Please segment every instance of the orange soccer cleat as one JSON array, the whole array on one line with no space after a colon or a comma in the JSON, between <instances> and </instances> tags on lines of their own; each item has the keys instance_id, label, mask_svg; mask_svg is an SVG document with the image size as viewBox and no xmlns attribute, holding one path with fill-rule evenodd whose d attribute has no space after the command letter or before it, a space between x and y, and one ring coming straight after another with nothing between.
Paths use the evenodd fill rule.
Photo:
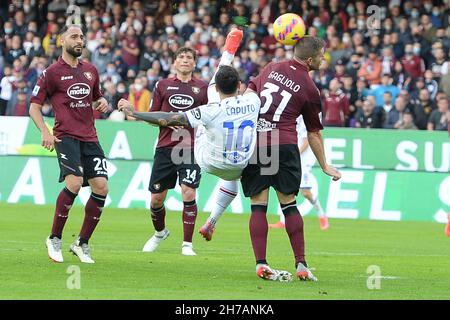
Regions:
<instances>
[{"instance_id":1,"label":"orange soccer cleat","mask_svg":"<svg viewBox=\"0 0 450 320\"><path fill-rule=\"evenodd\" d=\"M228 33L225 44L224 49L224 50L233 55L234 55L239 47L241 42L243 38L243 31L239 29L233 29Z\"/></svg>"},{"instance_id":2,"label":"orange soccer cleat","mask_svg":"<svg viewBox=\"0 0 450 320\"><path fill-rule=\"evenodd\" d=\"M325 230L329 228L329 224L328 219L326 216L323 216L319 217L320 224L320 228L323 230Z\"/></svg>"},{"instance_id":3,"label":"orange soccer cleat","mask_svg":"<svg viewBox=\"0 0 450 320\"><path fill-rule=\"evenodd\" d=\"M269 227L272 228L285 228L285 223L281 221L276 222L278 223L273 224L269 224Z\"/></svg>"},{"instance_id":4,"label":"orange soccer cleat","mask_svg":"<svg viewBox=\"0 0 450 320\"><path fill-rule=\"evenodd\" d=\"M206 241L211 241L213 233L214 233L215 229L213 225L209 222L207 222L200 228L199 232Z\"/></svg>"},{"instance_id":5,"label":"orange soccer cleat","mask_svg":"<svg viewBox=\"0 0 450 320\"><path fill-rule=\"evenodd\" d=\"M450 237L450 214L449 217L445 230L446 235L449 237Z\"/></svg>"}]
</instances>

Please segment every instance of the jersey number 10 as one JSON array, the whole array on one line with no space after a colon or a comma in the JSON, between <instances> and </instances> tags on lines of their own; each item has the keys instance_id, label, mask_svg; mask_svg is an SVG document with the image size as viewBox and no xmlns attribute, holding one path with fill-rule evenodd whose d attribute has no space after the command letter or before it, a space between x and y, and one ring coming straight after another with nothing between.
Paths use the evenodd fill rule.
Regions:
<instances>
[{"instance_id":1,"label":"jersey number 10","mask_svg":"<svg viewBox=\"0 0 450 320\"><path fill-rule=\"evenodd\" d=\"M250 148L253 138L253 129L255 126L254 122L250 120L244 120L239 126L237 130L237 136L235 140L235 134L236 132L234 122L223 122L223 128L228 130L226 137L226 143L224 153L229 152L248 152ZM244 138L244 132L247 127L251 128L251 130L247 130L247 133ZM233 144L234 140L236 142Z\"/></svg>"}]
</instances>

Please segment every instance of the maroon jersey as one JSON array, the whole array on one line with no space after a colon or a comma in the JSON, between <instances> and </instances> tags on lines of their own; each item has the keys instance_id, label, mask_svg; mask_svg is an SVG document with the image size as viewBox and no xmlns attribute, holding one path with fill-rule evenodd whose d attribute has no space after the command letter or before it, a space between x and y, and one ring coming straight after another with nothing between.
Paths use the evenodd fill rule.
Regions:
<instances>
[{"instance_id":1,"label":"maroon jersey","mask_svg":"<svg viewBox=\"0 0 450 320\"><path fill-rule=\"evenodd\" d=\"M53 130L53 134L58 138L66 136L70 136L81 141L89 142L98 141L96 130L94 126L94 116L92 103L102 97L102 95L99 85L99 76L95 67L91 63L79 61L78 65L74 68L69 65L61 57L54 63L43 72L32 92L31 103L42 105L48 97L55 114L55 122Z\"/></svg>"},{"instance_id":2,"label":"maroon jersey","mask_svg":"<svg viewBox=\"0 0 450 320\"><path fill-rule=\"evenodd\" d=\"M201 80L193 78L186 84L175 77L174 77L158 81L155 87L150 107L150 111L177 112L184 112L202 105L207 104L207 84ZM173 130L169 128L161 127L158 141L157 148L166 147L172 148L183 140L180 134L175 134ZM193 147L194 139L194 129L184 129L189 131L190 137L190 146ZM188 142L189 141L183 141L183 145Z\"/></svg>"},{"instance_id":3,"label":"maroon jersey","mask_svg":"<svg viewBox=\"0 0 450 320\"><path fill-rule=\"evenodd\" d=\"M268 144L277 144L276 140L271 142L271 133L278 129L279 137L279 144L297 144L296 120L302 114L308 132L316 132L323 129L320 119L321 105L320 94L318 89L308 74L307 67L294 60L268 64L255 79L251 80L248 87L257 92L261 99L261 106L257 129L259 137L261 132L268 132Z\"/></svg>"}]
</instances>

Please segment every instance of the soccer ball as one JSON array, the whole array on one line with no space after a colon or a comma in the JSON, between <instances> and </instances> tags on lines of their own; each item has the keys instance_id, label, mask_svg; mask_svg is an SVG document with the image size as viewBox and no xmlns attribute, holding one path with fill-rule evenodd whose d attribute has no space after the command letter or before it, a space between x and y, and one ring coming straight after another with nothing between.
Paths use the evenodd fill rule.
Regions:
<instances>
[{"instance_id":1,"label":"soccer ball","mask_svg":"<svg viewBox=\"0 0 450 320\"><path fill-rule=\"evenodd\" d=\"M280 43L287 45L294 45L305 35L306 29L303 19L299 16L293 13L287 13L278 17L273 24L274 38Z\"/></svg>"}]
</instances>

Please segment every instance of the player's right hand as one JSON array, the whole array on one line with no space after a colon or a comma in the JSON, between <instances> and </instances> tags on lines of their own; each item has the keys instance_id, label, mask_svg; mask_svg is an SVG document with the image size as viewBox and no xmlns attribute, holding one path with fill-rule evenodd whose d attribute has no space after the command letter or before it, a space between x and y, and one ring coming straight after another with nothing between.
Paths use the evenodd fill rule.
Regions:
<instances>
[{"instance_id":1,"label":"player's right hand","mask_svg":"<svg viewBox=\"0 0 450 320\"><path fill-rule=\"evenodd\" d=\"M48 132L43 132L45 133L42 133L41 141L41 145L45 148L51 152L54 150L54 144L62 141Z\"/></svg>"},{"instance_id":2,"label":"player's right hand","mask_svg":"<svg viewBox=\"0 0 450 320\"><path fill-rule=\"evenodd\" d=\"M341 177L341 173L334 167L330 165L327 165L323 170L324 173L332 177L332 180L335 181L339 180Z\"/></svg>"},{"instance_id":3,"label":"player's right hand","mask_svg":"<svg viewBox=\"0 0 450 320\"><path fill-rule=\"evenodd\" d=\"M123 98L119 100L118 105L118 110L124 112L126 115L131 116L133 115L133 109L129 101Z\"/></svg>"}]
</instances>

